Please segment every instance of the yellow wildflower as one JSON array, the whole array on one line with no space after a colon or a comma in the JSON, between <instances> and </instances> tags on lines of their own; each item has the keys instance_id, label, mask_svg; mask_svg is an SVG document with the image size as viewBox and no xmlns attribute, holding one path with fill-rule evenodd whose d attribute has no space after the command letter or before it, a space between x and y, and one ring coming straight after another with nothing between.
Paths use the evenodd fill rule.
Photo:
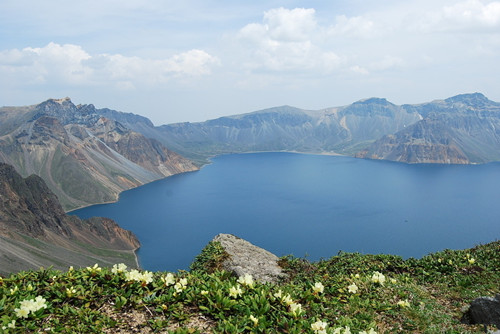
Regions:
<instances>
[{"instance_id":1,"label":"yellow wildflower","mask_svg":"<svg viewBox=\"0 0 500 334\"><path fill-rule=\"evenodd\" d=\"M258 320L259 322L258 318L256 318L252 315L251 314L249 318L251 319L250 320L254 323L254 326L257 326L258 324Z\"/></svg>"},{"instance_id":2,"label":"yellow wildflower","mask_svg":"<svg viewBox=\"0 0 500 334\"><path fill-rule=\"evenodd\" d=\"M397 304L399 306L405 308L410 306L410 304L408 300L407 299L403 301L403 300L398 301Z\"/></svg>"}]
</instances>

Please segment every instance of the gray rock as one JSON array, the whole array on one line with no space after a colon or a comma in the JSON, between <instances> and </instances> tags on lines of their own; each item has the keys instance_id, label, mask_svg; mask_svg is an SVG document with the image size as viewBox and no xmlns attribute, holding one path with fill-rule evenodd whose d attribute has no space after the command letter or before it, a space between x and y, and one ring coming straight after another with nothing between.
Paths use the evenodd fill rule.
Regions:
<instances>
[{"instance_id":1,"label":"gray rock","mask_svg":"<svg viewBox=\"0 0 500 334\"><path fill-rule=\"evenodd\" d=\"M468 324L477 324L494 325L500 328L500 293L493 298L491 297L479 297L472 301L469 308L462 318L462 322Z\"/></svg>"},{"instance_id":2,"label":"gray rock","mask_svg":"<svg viewBox=\"0 0 500 334\"><path fill-rule=\"evenodd\" d=\"M263 283L276 282L282 278L286 277L278 263L279 258L268 251L256 246L245 240L230 234L219 234L212 241L219 242L230 256L221 264L223 268L237 276L241 276L249 273L254 279Z\"/></svg>"}]
</instances>

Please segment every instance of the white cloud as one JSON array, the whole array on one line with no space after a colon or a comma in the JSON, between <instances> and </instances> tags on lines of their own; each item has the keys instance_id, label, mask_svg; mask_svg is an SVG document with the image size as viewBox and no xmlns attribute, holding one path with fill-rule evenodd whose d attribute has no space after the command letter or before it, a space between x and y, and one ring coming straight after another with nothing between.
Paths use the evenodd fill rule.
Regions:
<instances>
[{"instance_id":1,"label":"white cloud","mask_svg":"<svg viewBox=\"0 0 500 334\"><path fill-rule=\"evenodd\" d=\"M78 85L92 85L113 84L117 87L129 89L137 85L151 85L166 82L175 78L194 77L210 74L213 66L218 64L218 59L204 51L195 49L183 53L177 54L165 59L149 59L137 57L130 57L118 54L102 54L92 55L86 52L81 46L68 44L62 45L54 43L50 43L44 47L40 48L27 47L21 50L16 49L0 51L0 76L10 76L12 80L22 82Z\"/></svg>"},{"instance_id":2,"label":"white cloud","mask_svg":"<svg viewBox=\"0 0 500 334\"><path fill-rule=\"evenodd\" d=\"M251 23L242 28L239 32L238 39L248 55L244 62L249 69L253 70L290 71L303 71L318 70L328 72L333 70L339 66L341 59L334 51L327 48L323 45L325 36L324 29L318 25L314 9L297 8L293 9L278 8L264 12L263 23Z\"/></svg>"},{"instance_id":3,"label":"white cloud","mask_svg":"<svg viewBox=\"0 0 500 334\"><path fill-rule=\"evenodd\" d=\"M314 9L296 8L291 10L280 7L282 8L272 9L266 12L265 12L263 20L264 25L269 34L269 37L276 41L289 42L309 41L310 35L316 30L317 26Z\"/></svg>"},{"instance_id":4,"label":"white cloud","mask_svg":"<svg viewBox=\"0 0 500 334\"><path fill-rule=\"evenodd\" d=\"M375 31L374 22L367 18L360 16L350 17L346 17L345 15L337 16L335 25L329 29L330 34L335 35L349 36L358 37L369 37L373 35Z\"/></svg>"},{"instance_id":5,"label":"white cloud","mask_svg":"<svg viewBox=\"0 0 500 334\"><path fill-rule=\"evenodd\" d=\"M469 0L460 2L448 6L444 6L437 11L429 12L425 15L418 25L423 30L428 32L435 31L468 31L472 32L480 30L491 30L498 33L498 29L500 26L500 2L496 1L485 3L479 0Z\"/></svg>"}]
</instances>

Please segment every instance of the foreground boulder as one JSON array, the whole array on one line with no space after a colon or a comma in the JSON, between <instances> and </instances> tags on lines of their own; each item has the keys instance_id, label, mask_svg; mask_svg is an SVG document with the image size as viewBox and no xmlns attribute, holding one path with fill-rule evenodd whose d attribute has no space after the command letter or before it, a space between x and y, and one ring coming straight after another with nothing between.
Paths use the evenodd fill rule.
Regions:
<instances>
[{"instance_id":1,"label":"foreground boulder","mask_svg":"<svg viewBox=\"0 0 500 334\"><path fill-rule=\"evenodd\" d=\"M479 297L472 301L469 308L462 318L462 322L466 324L477 324L494 325L500 328L500 294L497 294L495 298L489 297Z\"/></svg>"},{"instance_id":2,"label":"foreground boulder","mask_svg":"<svg viewBox=\"0 0 500 334\"><path fill-rule=\"evenodd\" d=\"M278 264L279 258L275 255L266 250L256 246L245 240L230 234L219 234L208 244L192 265L191 269L201 269L211 271L217 269L222 269L230 272L237 276L249 274L255 279L263 283L274 282L286 277L286 275Z\"/></svg>"}]
</instances>

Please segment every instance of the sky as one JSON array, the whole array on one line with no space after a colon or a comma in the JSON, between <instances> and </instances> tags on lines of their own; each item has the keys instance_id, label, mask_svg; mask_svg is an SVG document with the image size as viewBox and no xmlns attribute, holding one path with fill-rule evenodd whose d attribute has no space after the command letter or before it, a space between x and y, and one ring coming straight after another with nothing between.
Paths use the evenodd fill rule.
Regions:
<instances>
[{"instance_id":1,"label":"sky","mask_svg":"<svg viewBox=\"0 0 500 334\"><path fill-rule=\"evenodd\" d=\"M94 0L78 1L56 0L0 0L0 106L17 106L37 104L51 98L70 97L75 104L93 104L98 108L107 108L147 116L157 125L186 121L195 122L285 105L312 110L347 105L364 98L375 97L385 98L396 104L416 104L466 93L481 92L493 101L500 101L500 1L476 0L313 0L306 1L244 0Z\"/></svg>"}]
</instances>

